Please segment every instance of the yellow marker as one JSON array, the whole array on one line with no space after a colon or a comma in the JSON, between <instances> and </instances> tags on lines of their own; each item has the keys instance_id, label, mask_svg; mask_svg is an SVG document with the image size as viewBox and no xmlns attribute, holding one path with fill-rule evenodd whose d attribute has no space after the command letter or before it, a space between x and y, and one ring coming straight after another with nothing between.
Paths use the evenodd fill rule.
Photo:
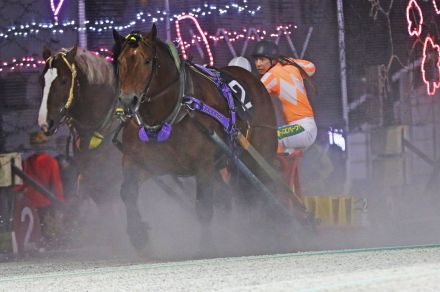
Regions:
<instances>
[{"instance_id":1,"label":"yellow marker","mask_svg":"<svg viewBox=\"0 0 440 292\"><path fill-rule=\"evenodd\" d=\"M105 137L100 134L101 133L95 132L91 139L89 145L89 149L95 149L100 146L104 138Z\"/></svg>"}]
</instances>

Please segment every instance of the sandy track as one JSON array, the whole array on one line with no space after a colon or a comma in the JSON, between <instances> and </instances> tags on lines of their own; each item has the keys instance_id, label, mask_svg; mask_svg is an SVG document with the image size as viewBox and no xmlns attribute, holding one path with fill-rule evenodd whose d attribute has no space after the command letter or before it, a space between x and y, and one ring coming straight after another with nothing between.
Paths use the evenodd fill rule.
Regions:
<instances>
[{"instance_id":1,"label":"sandy track","mask_svg":"<svg viewBox=\"0 0 440 292\"><path fill-rule=\"evenodd\" d=\"M354 250L339 252L316 252L263 256L229 258L161 263L139 263L116 261L99 261L50 259L4 263L0 265L0 291L356 291L413 291L417 290L430 291L440 291L440 246L426 246L417 248Z\"/></svg>"}]
</instances>

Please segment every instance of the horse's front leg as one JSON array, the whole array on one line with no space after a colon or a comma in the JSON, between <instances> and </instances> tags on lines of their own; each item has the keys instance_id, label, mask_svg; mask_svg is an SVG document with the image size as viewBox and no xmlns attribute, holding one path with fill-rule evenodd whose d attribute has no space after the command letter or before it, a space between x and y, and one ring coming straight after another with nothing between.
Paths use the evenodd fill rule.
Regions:
<instances>
[{"instance_id":1,"label":"horse's front leg","mask_svg":"<svg viewBox=\"0 0 440 292\"><path fill-rule=\"evenodd\" d=\"M143 222L138 208L138 202L139 188L141 177L141 170L135 166L133 162L125 160L123 168L123 181L121 187L121 197L126 207L127 219L127 232L131 242L134 247L139 250L144 249L148 241L148 228L147 223Z\"/></svg>"}]
</instances>

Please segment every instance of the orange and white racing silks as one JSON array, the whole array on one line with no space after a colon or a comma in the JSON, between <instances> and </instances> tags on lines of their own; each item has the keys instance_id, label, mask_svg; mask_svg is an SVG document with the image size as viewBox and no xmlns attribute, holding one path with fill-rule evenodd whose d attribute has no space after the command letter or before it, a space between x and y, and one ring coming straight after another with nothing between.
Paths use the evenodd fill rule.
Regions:
<instances>
[{"instance_id":1,"label":"orange and white racing silks","mask_svg":"<svg viewBox=\"0 0 440 292\"><path fill-rule=\"evenodd\" d=\"M265 73L261 80L271 95L276 97L275 108L278 109L277 116L278 129L277 134L279 142L278 153L286 152L291 153L296 149L305 149L312 145L316 139L317 131L313 110L309 101L300 70L296 67L289 64L285 65L278 63ZM297 59L291 59L306 72L307 76L312 76L315 72L315 65L309 61Z\"/></svg>"},{"instance_id":2,"label":"orange and white racing silks","mask_svg":"<svg viewBox=\"0 0 440 292\"><path fill-rule=\"evenodd\" d=\"M278 63L264 74L261 80L271 95L272 94L278 96L281 102L284 119L287 124L305 117L313 117L314 115L313 110L308 99L307 93L304 85L300 70L291 65L283 65ZM297 64L302 67L307 74L311 77L315 72L315 65L309 61L298 59L291 59Z\"/></svg>"}]
</instances>

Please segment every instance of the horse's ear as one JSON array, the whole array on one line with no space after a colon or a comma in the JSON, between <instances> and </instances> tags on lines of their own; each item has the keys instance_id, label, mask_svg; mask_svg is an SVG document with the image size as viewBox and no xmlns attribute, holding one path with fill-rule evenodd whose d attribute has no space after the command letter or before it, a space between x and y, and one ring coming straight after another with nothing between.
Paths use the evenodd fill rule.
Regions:
<instances>
[{"instance_id":1,"label":"horse's ear","mask_svg":"<svg viewBox=\"0 0 440 292\"><path fill-rule=\"evenodd\" d=\"M150 32L151 36L152 41L153 40L155 40L157 36L157 29L155 24L154 22L151 30Z\"/></svg>"},{"instance_id":2,"label":"horse's ear","mask_svg":"<svg viewBox=\"0 0 440 292\"><path fill-rule=\"evenodd\" d=\"M119 45L122 44L125 39L122 35L118 34L120 33L114 29L113 30L113 37L115 41L115 43Z\"/></svg>"},{"instance_id":3,"label":"horse's ear","mask_svg":"<svg viewBox=\"0 0 440 292\"><path fill-rule=\"evenodd\" d=\"M44 46L42 56L45 62L47 60L51 57L52 53L51 55L51 51L48 47Z\"/></svg>"},{"instance_id":4,"label":"horse's ear","mask_svg":"<svg viewBox=\"0 0 440 292\"><path fill-rule=\"evenodd\" d=\"M66 55L67 60L71 63L73 63L76 55L77 53L77 48L78 48L76 44L72 49L67 52Z\"/></svg>"}]
</instances>

